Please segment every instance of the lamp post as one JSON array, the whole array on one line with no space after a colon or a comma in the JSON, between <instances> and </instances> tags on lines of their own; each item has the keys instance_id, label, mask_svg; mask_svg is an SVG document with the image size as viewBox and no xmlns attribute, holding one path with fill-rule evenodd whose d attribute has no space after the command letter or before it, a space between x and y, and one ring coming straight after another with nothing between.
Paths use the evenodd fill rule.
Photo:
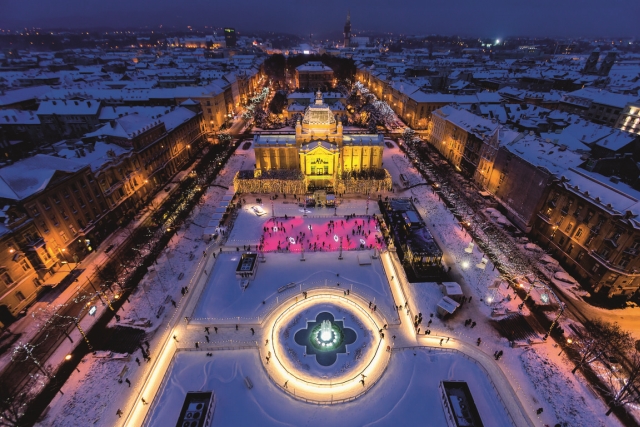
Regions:
<instances>
[{"instance_id":1,"label":"lamp post","mask_svg":"<svg viewBox=\"0 0 640 427\"><path fill-rule=\"evenodd\" d=\"M89 277L87 277L87 280L98 296L103 305L106 305L104 300L103 300L100 292L95 286ZM109 301L108 304L109 308L113 311L115 311L111 305Z\"/></svg>"},{"instance_id":2,"label":"lamp post","mask_svg":"<svg viewBox=\"0 0 640 427\"><path fill-rule=\"evenodd\" d=\"M70 271L72 270L70 266L64 253L65 251L66 253L66 249L64 248L57 247L57 249L64 261L61 262L61 264L66 264Z\"/></svg>"},{"instance_id":3,"label":"lamp post","mask_svg":"<svg viewBox=\"0 0 640 427\"><path fill-rule=\"evenodd\" d=\"M567 338L566 342L568 347L570 345L571 345L573 341L572 340L571 338ZM558 356L559 356L564 352L566 347L563 347L559 353L558 352Z\"/></svg>"}]
</instances>

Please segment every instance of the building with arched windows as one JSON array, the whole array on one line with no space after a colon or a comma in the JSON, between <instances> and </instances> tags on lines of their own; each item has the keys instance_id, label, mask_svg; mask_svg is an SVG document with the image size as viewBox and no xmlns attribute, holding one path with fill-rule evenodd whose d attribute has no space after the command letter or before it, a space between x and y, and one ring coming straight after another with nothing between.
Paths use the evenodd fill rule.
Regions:
<instances>
[{"instance_id":1,"label":"building with arched windows","mask_svg":"<svg viewBox=\"0 0 640 427\"><path fill-rule=\"evenodd\" d=\"M322 94L318 91L314 104L308 106L301 121L296 124L295 133L266 133L254 135L253 145L256 159L255 171L241 171L238 177L242 180L274 179L278 180L301 181L303 185L297 185L289 192L298 192L321 188L340 192L349 191L349 183L359 182L363 189L362 181L369 181L369 185L380 186L387 188L391 185L391 179L387 171L382 168L382 158L384 142L382 134L368 134L345 132L342 123L337 121L329 106L323 102ZM243 193L243 183L239 183L241 187L235 189Z\"/></svg>"}]
</instances>

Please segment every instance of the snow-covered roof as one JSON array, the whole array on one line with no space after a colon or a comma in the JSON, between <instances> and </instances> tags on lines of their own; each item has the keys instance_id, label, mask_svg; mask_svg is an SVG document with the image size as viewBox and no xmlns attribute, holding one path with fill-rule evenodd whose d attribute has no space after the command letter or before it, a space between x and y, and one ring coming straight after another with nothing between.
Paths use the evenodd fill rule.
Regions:
<instances>
[{"instance_id":1,"label":"snow-covered roof","mask_svg":"<svg viewBox=\"0 0 640 427\"><path fill-rule=\"evenodd\" d=\"M78 157L79 152L74 148L69 147L64 142L54 145L58 155L63 158L70 159L89 164L93 172L97 172L99 170L106 164L116 158L126 154L130 153L130 149L124 148L118 145L100 141L98 141L90 148L83 144L82 146L81 157Z\"/></svg>"},{"instance_id":2,"label":"snow-covered roof","mask_svg":"<svg viewBox=\"0 0 640 427\"><path fill-rule=\"evenodd\" d=\"M56 172L74 173L80 170L88 164L84 162L42 154L38 154L34 156L17 162L13 164L0 169L0 197L13 200L22 200L45 189L48 184Z\"/></svg>"},{"instance_id":3,"label":"snow-covered roof","mask_svg":"<svg viewBox=\"0 0 640 427\"><path fill-rule=\"evenodd\" d=\"M186 108L177 108L172 111L159 117L160 121L164 122L166 130L170 131L193 118L197 113L194 112Z\"/></svg>"},{"instance_id":4,"label":"snow-covered roof","mask_svg":"<svg viewBox=\"0 0 640 427\"><path fill-rule=\"evenodd\" d=\"M620 108L624 108L627 103L636 101L640 98L636 95L626 95L614 93L601 89L587 87L573 92L568 93L563 97L563 101L572 103L575 98L587 99L594 103Z\"/></svg>"},{"instance_id":5,"label":"snow-covered roof","mask_svg":"<svg viewBox=\"0 0 640 427\"><path fill-rule=\"evenodd\" d=\"M51 91L51 88L48 86L35 86L8 91L0 95L0 107L1 107L38 98Z\"/></svg>"},{"instance_id":6,"label":"snow-covered roof","mask_svg":"<svg viewBox=\"0 0 640 427\"><path fill-rule=\"evenodd\" d=\"M144 115L136 113L121 117L105 125L94 132L86 134L87 137L95 137L108 136L129 139L134 137L146 130L159 124L159 119L153 119Z\"/></svg>"},{"instance_id":7,"label":"snow-covered roof","mask_svg":"<svg viewBox=\"0 0 640 427\"><path fill-rule=\"evenodd\" d=\"M54 114L61 115L97 115L100 108L100 102L93 100L48 100L41 102L37 111L37 114L42 115L50 115Z\"/></svg>"},{"instance_id":8,"label":"snow-covered roof","mask_svg":"<svg viewBox=\"0 0 640 427\"><path fill-rule=\"evenodd\" d=\"M333 70L329 67L323 64L322 62L311 61L296 68L297 71L314 72L333 72Z\"/></svg>"},{"instance_id":9,"label":"snow-covered roof","mask_svg":"<svg viewBox=\"0 0 640 427\"><path fill-rule=\"evenodd\" d=\"M169 113L172 108L165 106L105 106L100 110L99 121L103 122L117 119L124 116L134 114L138 114L153 118L154 117Z\"/></svg>"},{"instance_id":10,"label":"snow-covered roof","mask_svg":"<svg viewBox=\"0 0 640 427\"><path fill-rule=\"evenodd\" d=\"M39 125L40 123L39 117L32 111L9 109L5 110L0 110L0 126L5 125Z\"/></svg>"},{"instance_id":11,"label":"snow-covered roof","mask_svg":"<svg viewBox=\"0 0 640 427\"><path fill-rule=\"evenodd\" d=\"M552 174L556 176L560 176L569 168L579 166L583 161L580 154L559 145L545 141L533 135L527 135L524 137L513 141L504 145L505 148L516 155L534 166L546 169Z\"/></svg>"},{"instance_id":12,"label":"snow-covered roof","mask_svg":"<svg viewBox=\"0 0 640 427\"><path fill-rule=\"evenodd\" d=\"M629 211L634 215L640 215L640 193L628 185L620 182L614 183L610 179L599 174L571 168L561 175L567 180L563 183L564 187L583 197L591 200L597 204L603 209L612 213L624 214ZM638 221L632 220L635 225L639 225Z\"/></svg>"}]
</instances>

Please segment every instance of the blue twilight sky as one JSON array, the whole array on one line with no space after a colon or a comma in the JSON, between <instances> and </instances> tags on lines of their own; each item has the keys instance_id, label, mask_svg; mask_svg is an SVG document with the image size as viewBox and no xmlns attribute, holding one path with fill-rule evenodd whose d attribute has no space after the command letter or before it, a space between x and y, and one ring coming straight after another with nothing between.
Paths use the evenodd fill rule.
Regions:
<instances>
[{"instance_id":1,"label":"blue twilight sky","mask_svg":"<svg viewBox=\"0 0 640 427\"><path fill-rule=\"evenodd\" d=\"M187 26L231 26L241 30L269 30L299 34L306 34L341 30L345 20L347 9L351 10L353 29L396 32L412 34L447 34L476 35L486 37L505 37L511 35L556 36L635 36L640 34L640 0L635 0L0 0L0 28L45 27L89 28L95 26L116 28L146 26L154 27Z\"/></svg>"}]
</instances>

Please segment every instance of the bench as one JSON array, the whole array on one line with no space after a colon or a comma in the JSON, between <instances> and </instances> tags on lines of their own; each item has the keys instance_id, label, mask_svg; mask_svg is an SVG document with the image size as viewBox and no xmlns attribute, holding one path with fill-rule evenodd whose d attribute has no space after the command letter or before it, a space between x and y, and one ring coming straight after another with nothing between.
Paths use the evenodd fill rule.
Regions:
<instances>
[{"instance_id":1,"label":"bench","mask_svg":"<svg viewBox=\"0 0 640 427\"><path fill-rule=\"evenodd\" d=\"M278 289L278 293L281 293L296 286L296 283L294 282L290 282L290 283L279 288Z\"/></svg>"}]
</instances>

